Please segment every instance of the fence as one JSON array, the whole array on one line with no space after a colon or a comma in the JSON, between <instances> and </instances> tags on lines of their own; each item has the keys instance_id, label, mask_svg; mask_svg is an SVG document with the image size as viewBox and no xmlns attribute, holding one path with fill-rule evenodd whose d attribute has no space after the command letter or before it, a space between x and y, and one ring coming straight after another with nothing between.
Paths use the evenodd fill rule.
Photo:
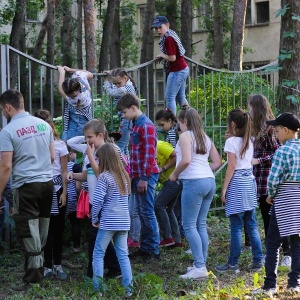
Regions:
<instances>
[{"instance_id":1,"label":"fence","mask_svg":"<svg viewBox=\"0 0 300 300\"><path fill-rule=\"evenodd\" d=\"M278 77L277 72L268 71L276 62L259 68L238 72L214 69L191 59L186 58L190 68L190 75L187 90L187 95L190 105L196 109L203 116L203 125L207 133L211 138L224 159L223 148L225 142L226 116L230 110L237 107L246 108L246 100L248 95L254 93L263 93L275 107L276 101L276 88ZM21 91L25 99L26 110L32 113L37 109L42 108L48 109L54 117L62 116L62 100L58 93L57 82L58 73L56 67L35 59L7 45L1 45L0 59L1 67L0 81L1 85L1 93L9 88L15 88ZM153 120L156 111L164 107L164 98L165 78L161 67L153 60L127 69L137 85L145 112ZM114 130L118 123L114 113L112 99L107 98L103 90L103 74L95 73L91 84L94 103L94 116L104 119L109 130ZM217 172L216 178L219 193L224 173L224 165ZM212 205L212 210L222 209L222 205L217 194ZM2 119L0 124L5 125L6 120ZM16 70L12 70L11 65L16 65Z\"/></svg>"}]
</instances>

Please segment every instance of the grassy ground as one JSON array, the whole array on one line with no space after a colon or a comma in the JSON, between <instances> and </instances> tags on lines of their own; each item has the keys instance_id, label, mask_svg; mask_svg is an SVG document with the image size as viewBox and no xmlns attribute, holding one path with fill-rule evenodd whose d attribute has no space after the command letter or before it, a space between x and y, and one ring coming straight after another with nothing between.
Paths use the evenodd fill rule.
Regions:
<instances>
[{"instance_id":1,"label":"grassy ground","mask_svg":"<svg viewBox=\"0 0 300 300\"><path fill-rule=\"evenodd\" d=\"M192 257L184 253L188 246L184 241L184 249L161 249L162 261L149 264L132 262L134 277L134 294L133 299L269 299L262 296L251 296L249 291L261 285L264 277L264 269L257 273L250 272L249 267L251 263L251 250L243 252L240 259L240 273L236 274L232 272L219 274L215 269L215 265L225 263L228 255L229 238L228 221L221 212L220 216L210 215L208 222L210 241L209 254L207 267L210 272L209 279L198 281L184 281L179 279L179 275L186 273L186 267L192 265ZM26 292L12 292L9 288L12 284L20 282L22 274L22 256L17 248L9 253L0 253L0 299L98 299L92 288L91 282L85 278L85 268L87 264L87 244L83 244L81 253L73 254L72 248L65 248L64 253L63 266L69 276L64 282L56 279L44 280L40 285L35 285ZM106 291L101 299L124 299L124 291L121 284L121 279L111 279L105 282ZM295 295L291 296L286 293L287 275L288 269L284 267L279 267L279 294L277 299L300 299L300 297Z\"/></svg>"}]
</instances>

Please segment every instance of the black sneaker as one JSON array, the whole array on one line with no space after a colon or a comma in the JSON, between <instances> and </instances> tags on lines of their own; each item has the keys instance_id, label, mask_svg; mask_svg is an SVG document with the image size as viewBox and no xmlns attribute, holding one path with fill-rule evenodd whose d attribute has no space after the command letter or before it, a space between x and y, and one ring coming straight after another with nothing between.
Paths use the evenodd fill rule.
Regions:
<instances>
[{"instance_id":1,"label":"black sneaker","mask_svg":"<svg viewBox=\"0 0 300 300\"><path fill-rule=\"evenodd\" d=\"M15 285L10 287L11 290L16 291L27 291L30 287L31 289L31 284L29 283L25 283L27 282L22 281L20 285Z\"/></svg>"},{"instance_id":2,"label":"black sneaker","mask_svg":"<svg viewBox=\"0 0 300 300\"><path fill-rule=\"evenodd\" d=\"M134 258L146 257L150 257L151 255L151 253L144 251L143 251L140 249L138 249L138 250L130 254L129 253L129 258L135 259Z\"/></svg>"},{"instance_id":3,"label":"black sneaker","mask_svg":"<svg viewBox=\"0 0 300 300\"><path fill-rule=\"evenodd\" d=\"M251 267L250 268L251 271L258 272L262 270L263 264L264 263L253 263Z\"/></svg>"}]
</instances>

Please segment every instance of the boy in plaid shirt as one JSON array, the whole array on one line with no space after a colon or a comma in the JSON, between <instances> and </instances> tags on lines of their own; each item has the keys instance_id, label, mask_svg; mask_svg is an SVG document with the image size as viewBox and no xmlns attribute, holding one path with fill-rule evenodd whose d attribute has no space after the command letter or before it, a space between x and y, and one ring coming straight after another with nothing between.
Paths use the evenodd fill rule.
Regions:
<instances>
[{"instance_id":1,"label":"boy in plaid shirt","mask_svg":"<svg viewBox=\"0 0 300 300\"><path fill-rule=\"evenodd\" d=\"M159 247L160 240L158 226L154 210L154 195L159 173L159 169L156 160L156 152L157 136L156 129L153 123L140 109L140 100L133 94L129 93L121 96L117 104L117 110L122 112L123 116L127 119L133 121L130 143L130 155L131 173L133 192L137 198L141 224L141 240L139 249L133 256L140 256L150 260L160 260Z\"/></svg>"},{"instance_id":2,"label":"boy in plaid shirt","mask_svg":"<svg viewBox=\"0 0 300 300\"><path fill-rule=\"evenodd\" d=\"M266 275L263 288L253 291L254 294L261 293L271 296L277 293L277 273L279 257L279 251L282 241L282 237L290 236L290 249L292 261L291 271L288 275L288 291L291 293L299 293L300 265L300 204L299 200L300 196L300 141L297 137L297 132L300 127L300 121L294 114L285 112L280 115L274 120L266 121L268 125L274 126L278 138L282 145L274 154L271 168L268 179L268 195L267 202L272 205L270 221L266 244L266 259L265 263Z\"/></svg>"}]
</instances>

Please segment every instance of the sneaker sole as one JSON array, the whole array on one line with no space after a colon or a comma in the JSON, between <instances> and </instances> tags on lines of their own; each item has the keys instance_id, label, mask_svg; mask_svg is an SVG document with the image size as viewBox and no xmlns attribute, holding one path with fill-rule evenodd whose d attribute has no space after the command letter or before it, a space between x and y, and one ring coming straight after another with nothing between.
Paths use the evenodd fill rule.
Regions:
<instances>
[{"instance_id":1,"label":"sneaker sole","mask_svg":"<svg viewBox=\"0 0 300 300\"><path fill-rule=\"evenodd\" d=\"M175 242L166 244L162 245L159 245L159 247L166 247L170 246L175 245Z\"/></svg>"},{"instance_id":2,"label":"sneaker sole","mask_svg":"<svg viewBox=\"0 0 300 300\"><path fill-rule=\"evenodd\" d=\"M219 270L217 269L215 270L221 273L230 272L228 271L235 272L236 274L241 272L240 271L239 269L235 270L230 269L226 270Z\"/></svg>"}]
</instances>

